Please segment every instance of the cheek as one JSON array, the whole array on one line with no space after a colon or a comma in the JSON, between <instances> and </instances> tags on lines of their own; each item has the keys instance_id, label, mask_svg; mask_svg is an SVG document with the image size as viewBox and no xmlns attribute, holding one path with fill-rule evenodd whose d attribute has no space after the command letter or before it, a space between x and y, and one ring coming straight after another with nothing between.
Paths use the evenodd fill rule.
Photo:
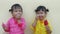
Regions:
<instances>
[{"instance_id":1,"label":"cheek","mask_svg":"<svg viewBox=\"0 0 60 34\"><path fill-rule=\"evenodd\" d=\"M45 14L42 15L45 17Z\"/></svg>"},{"instance_id":2,"label":"cheek","mask_svg":"<svg viewBox=\"0 0 60 34\"><path fill-rule=\"evenodd\" d=\"M20 15L22 15L22 12L20 12Z\"/></svg>"},{"instance_id":3,"label":"cheek","mask_svg":"<svg viewBox=\"0 0 60 34\"><path fill-rule=\"evenodd\" d=\"M47 15L43 14L43 18L45 18L45 16Z\"/></svg>"},{"instance_id":4,"label":"cheek","mask_svg":"<svg viewBox=\"0 0 60 34\"><path fill-rule=\"evenodd\" d=\"M41 15L38 17L43 18L47 15L43 14L39 14Z\"/></svg>"},{"instance_id":5,"label":"cheek","mask_svg":"<svg viewBox=\"0 0 60 34\"><path fill-rule=\"evenodd\" d=\"M16 16L17 13L13 12L12 15L12 16Z\"/></svg>"}]
</instances>

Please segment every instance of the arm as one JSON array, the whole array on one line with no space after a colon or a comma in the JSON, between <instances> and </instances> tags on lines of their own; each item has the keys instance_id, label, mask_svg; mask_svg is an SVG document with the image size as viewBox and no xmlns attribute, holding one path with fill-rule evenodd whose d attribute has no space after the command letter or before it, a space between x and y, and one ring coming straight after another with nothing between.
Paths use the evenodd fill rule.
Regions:
<instances>
[{"instance_id":1,"label":"arm","mask_svg":"<svg viewBox=\"0 0 60 34\"><path fill-rule=\"evenodd\" d=\"M36 17L33 24L32 25L33 28L35 29L37 22L37 21L39 18L40 17L36 15Z\"/></svg>"},{"instance_id":2,"label":"arm","mask_svg":"<svg viewBox=\"0 0 60 34\"><path fill-rule=\"evenodd\" d=\"M45 27L47 31L47 34L51 34L53 32L49 29L51 28L47 25Z\"/></svg>"},{"instance_id":3,"label":"arm","mask_svg":"<svg viewBox=\"0 0 60 34\"><path fill-rule=\"evenodd\" d=\"M37 23L37 20L35 19L33 24L32 25L33 28L35 28Z\"/></svg>"},{"instance_id":4,"label":"arm","mask_svg":"<svg viewBox=\"0 0 60 34\"><path fill-rule=\"evenodd\" d=\"M9 32L10 27L9 29L9 23L5 24L3 22L2 26L5 32Z\"/></svg>"},{"instance_id":5,"label":"arm","mask_svg":"<svg viewBox=\"0 0 60 34\"><path fill-rule=\"evenodd\" d=\"M47 20L45 20L44 23L47 33L47 34L51 34L52 32L50 28L49 24Z\"/></svg>"}]
</instances>

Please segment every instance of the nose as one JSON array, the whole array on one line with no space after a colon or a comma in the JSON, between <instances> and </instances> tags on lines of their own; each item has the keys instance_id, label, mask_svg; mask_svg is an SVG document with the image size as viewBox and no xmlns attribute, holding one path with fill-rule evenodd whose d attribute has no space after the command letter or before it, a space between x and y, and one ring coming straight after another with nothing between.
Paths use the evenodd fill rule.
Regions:
<instances>
[{"instance_id":1,"label":"nose","mask_svg":"<svg viewBox=\"0 0 60 34\"><path fill-rule=\"evenodd\" d=\"M43 14L43 12L40 12L40 14Z\"/></svg>"},{"instance_id":2,"label":"nose","mask_svg":"<svg viewBox=\"0 0 60 34\"><path fill-rule=\"evenodd\" d=\"M20 14L20 11L17 11L18 14Z\"/></svg>"}]
</instances>

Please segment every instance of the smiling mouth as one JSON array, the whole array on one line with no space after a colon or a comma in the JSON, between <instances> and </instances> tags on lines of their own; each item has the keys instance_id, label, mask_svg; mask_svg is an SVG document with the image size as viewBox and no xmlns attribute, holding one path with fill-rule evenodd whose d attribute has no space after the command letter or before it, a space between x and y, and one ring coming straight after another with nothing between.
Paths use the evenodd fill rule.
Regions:
<instances>
[{"instance_id":1,"label":"smiling mouth","mask_svg":"<svg viewBox=\"0 0 60 34\"><path fill-rule=\"evenodd\" d=\"M43 16L38 16L41 18L43 18Z\"/></svg>"}]
</instances>

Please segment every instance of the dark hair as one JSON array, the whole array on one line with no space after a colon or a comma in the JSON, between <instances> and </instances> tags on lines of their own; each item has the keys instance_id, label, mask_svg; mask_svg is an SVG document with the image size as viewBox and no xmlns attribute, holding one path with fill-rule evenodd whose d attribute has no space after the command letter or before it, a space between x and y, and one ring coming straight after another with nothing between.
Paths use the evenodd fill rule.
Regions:
<instances>
[{"instance_id":1,"label":"dark hair","mask_svg":"<svg viewBox=\"0 0 60 34\"><path fill-rule=\"evenodd\" d=\"M23 10L20 4L15 4L13 5L12 6L10 10L9 8L9 12L13 12L13 9L20 8L22 10Z\"/></svg>"},{"instance_id":2,"label":"dark hair","mask_svg":"<svg viewBox=\"0 0 60 34\"><path fill-rule=\"evenodd\" d=\"M48 8L47 10L45 6L38 6L36 10L34 11L37 12L41 10L45 12L45 13L49 12Z\"/></svg>"}]
</instances>

